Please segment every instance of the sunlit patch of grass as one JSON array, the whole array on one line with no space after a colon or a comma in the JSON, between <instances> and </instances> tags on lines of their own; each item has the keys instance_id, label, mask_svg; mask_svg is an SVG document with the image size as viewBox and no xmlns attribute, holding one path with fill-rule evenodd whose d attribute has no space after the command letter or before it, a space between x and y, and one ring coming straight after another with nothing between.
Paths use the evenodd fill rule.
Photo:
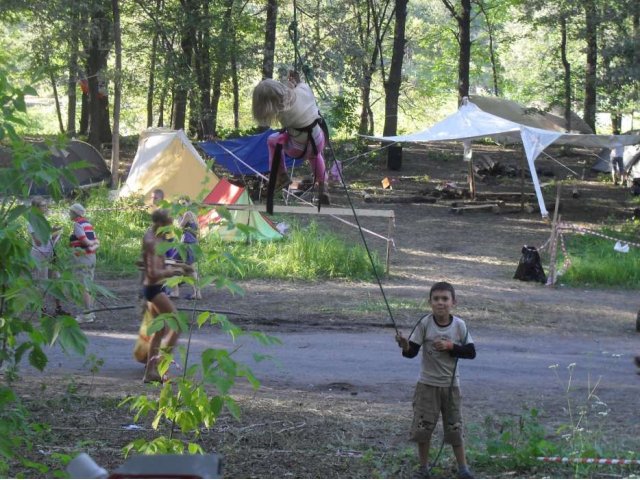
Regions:
<instances>
[{"instance_id":1,"label":"sunlit patch of grass","mask_svg":"<svg viewBox=\"0 0 640 480\"><path fill-rule=\"evenodd\" d=\"M204 262L204 268L209 272L235 279L269 278L278 279L299 279L310 280L320 278L336 278L354 280L370 280L373 276L372 266L365 249L360 245L349 244L337 236L322 229L314 222L305 228L293 224L291 235L279 242L225 243L213 236L202 241L203 252L223 249L236 259L236 263L226 262ZM380 275L384 270L377 256L373 254L374 262Z\"/></svg>"},{"instance_id":2,"label":"sunlit patch of grass","mask_svg":"<svg viewBox=\"0 0 640 480\"><path fill-rule=\"evenodd\" d=\"M571 265L564 275L560 278L561 283L577 286L596 286L638 288L640 284L640 248L630 247L628 254L614 251L614 241L588 235L571 235L566 237L566 243ZM614 231L610 229L603 229L603 233L607 234L615 238L632 241L637 238L636 232L637 225L627 224L619 231Z\"/></svg>"}]
</instances>

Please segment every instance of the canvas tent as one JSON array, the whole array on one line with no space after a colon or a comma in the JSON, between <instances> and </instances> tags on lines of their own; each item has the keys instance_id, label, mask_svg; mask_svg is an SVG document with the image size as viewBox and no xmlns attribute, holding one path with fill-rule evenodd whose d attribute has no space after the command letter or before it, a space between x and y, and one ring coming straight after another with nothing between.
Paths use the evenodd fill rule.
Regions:
<instances>
[{"instance_id":1,"label":"canvas tent","mask_svg":"<svg viewBox=\"0 0 640 480\"><path fill-rule=\"evenodd\" d=\"M282 236L271 222L259 212L246 210L232 210L230 213L234 223L252 227L256 230L251 233L251 239L260 240L280 240ZM244 188L234 185L225 179L221 179L203 201L204 204L213 205L251 205L252 201ZM214 208L198 218L201 233L216 231L224 241L242 241L247 239L247 235L241 230L236 227L230 228L222 222L223 218Z\"/></svg>"},{"instance_id":2,"label":"canvas tent","mask_svg":"<svg viewBox=\"0 0 640 480\"><path fill-rule=\"evenodd\" d=\"M527 108L513 101L503 98L487 96L478 96L474 95L469 97L469 101L476 105L483 111L497 116L526 126L550 130L575 133L590 134L594 133L587 123L572 111L570 121L571 130L568 129L566 120L561 116L535 108Z\"/></svg>"},{"instance_id":3,"label":"canvas tent","mask_svg":"<svg viewBox=\"0 0 640 480\"><path fill-rule=\"evenodd\" d=\"M225 140L201 142L197 145L208 155L214 158L215 162L222 166L234 175L246 175L265 174L270 171L267 138L276 131L270 129L260 134ZM290 169L295 165L302 163L303 159L294 159L285 155L286 168Z\"/></svg>"},{"instance_id":4,"label":"canvas tent","mask_svg":"<svg viewBox=\"0 0 640 480\"><path fill-rule=\"evenodd\" d=\"M86 188L100 184L111 179L111 173L102 155L90 144L77 140L71 140L63 147L51 146L44 142L38 142L33 145L42 150L46 150L50 152L49 163L58 168L69 167L71 175L76 179L74 183L60 176L60 186L63 194L67 194L78 188ZM49 185L33 183L30 187L29 195L50 195ZM11 150L3 148L0 152L0 164L4 161L11 161ZM77 168L81 161L83 166Z\"/></svg>"},{"instance_id":5,"label":"canvas tent","mask_svg":"<svg viewBox=\"0 0 640 480\"><path fill-rule=\"evenodd\" d=\"M567 133L531 127L505 119L483 111L476 105L465 99L458 111L431 127L425 130L406 135L383 137L368 137L379 141L405 143L425 143L443 141L461 141L468 149L473 140L485 138L491 138L500 142L511 141L518 141L522 143L524 148L541 213L544 217L548 216L534 163L538 156L551 144L562 144L598 148L610 148L616 145L630 145L640 142L640 135L596 135Z\"/></svg>"},{"instance_id":6,"label":"canvas tent","mask_svg":"<svg viewBox=\"0 0 640 480\"><path fill-rule=\"evenodd\" d=\"M125 184L120 190L119 196L123 197L135 194L141 195L147 198L154 189L162 189L167 199L174 199L185 194L197 202L215 187L219 179L207 166L182 130L175 131L164 129L148 129L140 135L138 149Z\"/></svg>"}]
</instances>

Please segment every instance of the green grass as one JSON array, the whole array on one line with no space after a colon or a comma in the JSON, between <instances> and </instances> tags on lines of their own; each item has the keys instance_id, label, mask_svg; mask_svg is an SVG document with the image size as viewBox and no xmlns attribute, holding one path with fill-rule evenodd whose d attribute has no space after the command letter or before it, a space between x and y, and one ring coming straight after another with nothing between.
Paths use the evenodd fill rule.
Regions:
<instances>
[{"instance_id":1,"label":"green grass","mask_svg":"<svg viewBox=\"0 0 640 480\"><path fill-rule=\"evenodd\" d=\"M627 254L614 251L614 242L590 235L569 234L565 236L567 249L571 263L570 269L559 279L564 284L575 286L590 286L613 287L636 288L640 287L640 249L631 246ZM615 238L631 241L638 241L637 231L640 226L636 223L628 223L616 230L605 228L600 232Z\"/></svg>"},{"instance_id":2,"label":"green grass","mask_svg":"<svg viewBox=\"0 0 640 480\"><path fill-rule=\"evenodd\" d=\"M322 229L314 222L305 228L292 221L290 234L282 241L270 242L223 242L213 234L200 240L204 259L199 260L200 270L207 275L223 276L230 279L299 279L303 280L326 279L367 280L373 279L372 267L365 249L361 244L351 244L332 233ZM87 193L83 198L78 199L88 210L87 216L93 224L101 243L97 256L99 272L111 275L132 275L136 273L135 261L140 257L142 236L150 224L149 212L141 208L141 199L109 201L107 189L97 189ZM67 216L69 202L52 207L51 222L65 226L65 234L70 228L70 221ZM384 266L374 252L374 262L380 275L384 274Z\"/></svg>"},{"instance_id":3,"label":"green grass","mask_svg":"<svg viewBox=\"0 0 640 480\"><path fill-rule=\"evenodd\" d=\"M202 240L202 250L206 252L225 250L236 262L212 262L205 260L201 262L205 271L235 279L294 279L311 280L321 278L357 280L369 280L373 278L372 267L364 247L358 244L349 244L336 235L322 229L314 222L305 228L293 223L292 232L286 239L277 242L225 243L213 237ZM373 254L378 274L383 274L384 268L377 255Z\"/></svg>"}]
</instances>

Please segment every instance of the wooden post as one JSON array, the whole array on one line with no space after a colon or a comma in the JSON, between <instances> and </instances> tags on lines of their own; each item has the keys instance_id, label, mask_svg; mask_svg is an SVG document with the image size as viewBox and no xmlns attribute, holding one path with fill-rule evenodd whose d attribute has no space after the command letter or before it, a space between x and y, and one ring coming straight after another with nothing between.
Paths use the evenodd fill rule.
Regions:
<instances>
[{"instance_id":1,"label":"wooden post","mask_svg":"<svg viewBox=\"0 0 640 480\"><path fill-rule=\"evenodd\" d=\"M475 178L473 166L473 160L471 157L469 160L469 181L470 197L473 201L474 200L476 199L476 191Z\"/></svg>"},{"instance_id":2,"label":"wooden post","mask_svg":"<svg viewBox=\"0 0 640 480\"><path fill-rule=\"evenodd\" d=\"M391 217L389 217L388 230L388 234L386 244L386 275L388 276L390 272L390 255L392 243L392 238L391 236L393 223L394 219Z\"/></svg>"},{"instance_id":3,"label":"wooden post","mask_svg":"<svg viewBox=\"0 0 640 480\"><path fill-rule=\"evenodd\" d=\"M553 286L555 281L557 256L558 228L559 214L558 216L561 191L561 183L557 183L557 191L552 225L550 249L550 258L549 273L546 284L548 286Z\"/></svg>"}]
</instances>

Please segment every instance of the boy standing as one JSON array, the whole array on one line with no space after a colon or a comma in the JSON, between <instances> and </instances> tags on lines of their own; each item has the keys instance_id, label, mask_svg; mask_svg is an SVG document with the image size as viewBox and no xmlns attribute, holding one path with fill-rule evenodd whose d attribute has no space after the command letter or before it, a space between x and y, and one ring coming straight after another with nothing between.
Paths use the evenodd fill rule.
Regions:
<instances>
[{"instance_id":1,"label":"boy standing","mask_svg":"<svg viewBox=\"0 0 640 480\"><path fill-rule=\"evenodd\" d=\"M70 237L69 243L73 253L73 264L75 272L83 282L84 286L83 291L84 310L91 310L93 307L93 299L90 290L90 284L94 281L96 262L96 251L99 246L99 241L97 237L92 224L85 218L86 210L81 204L76 203L71 206L69 210L69 216L73 223L73 231ZM77 323L90 323L95 321L95 313L87 313L76 316Z\"/></svg>"},{"instance_id":2,"label":"boy standing","mask_svg":"<svg viewBox=\"0 0 640 480\"><path fill-rule=\"evenodd\" d=\"M456 303L454 286L446 282L438 282L432 286L429 295L429 301L433 312L423 317L414 328L408 339L398 333L396 339L404 357L414 358L423 347L420 377L415 390L413 402L414 415L411 431L411 439L417 443L420 467L419 474L424 478L429 478L428 459L431 437L441 413L442 415L445 442L451 444L458 464L458 478L474 478L466 462L462 428L461 401L457 363L459 358L475 358L476 353L472 338L463 320L450 313Z\"/></svg>"}]
</instances>

